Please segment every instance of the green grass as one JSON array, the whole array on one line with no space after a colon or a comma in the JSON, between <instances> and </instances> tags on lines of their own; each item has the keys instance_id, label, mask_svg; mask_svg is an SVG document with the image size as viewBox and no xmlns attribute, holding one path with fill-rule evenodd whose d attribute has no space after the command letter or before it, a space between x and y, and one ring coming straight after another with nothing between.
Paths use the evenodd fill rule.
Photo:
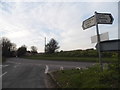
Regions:
<instances>
[{"instance_id":1,"label":"green grass","mask_svg":"<svg viewBox=\"0 0 120 90\"><path fill-rule=\"evenodd\" d=\"M60 87L61 88L118 88L118 87L120 88L118 85L120 84L120 73L118 73L118 71L115 67L117 66L115 65L111 68L107 66L106 67L102 73L100 70L99 65L96 65L94 66L84 70L75 70L77 69L69 70L57 71L52 73L57 81L58 83L59 81Z\"/></svg>"},{"instance_id":2,"label":"green grass","mask_svg":"<svg viewBox=\"0 0 120 90\"><path fill-rule=\"evenodd\" d=\"M30 59L41 60L57 60L70 61L75 61L88 62L98 62L98 57L63 57L55 56L51 56L37 55L33 55L31 56L25 56L24 58ZM103 62L116 62L117 60L117 58L102 58Z\"/></svg>"}]
</instances>

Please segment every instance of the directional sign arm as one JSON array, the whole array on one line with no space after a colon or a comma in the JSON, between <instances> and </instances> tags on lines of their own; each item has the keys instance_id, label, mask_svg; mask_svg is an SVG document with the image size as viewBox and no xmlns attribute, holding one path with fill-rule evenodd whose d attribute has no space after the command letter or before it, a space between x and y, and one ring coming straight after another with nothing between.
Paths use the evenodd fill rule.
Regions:
<instances>
[{"instance_id":1,"label":"directional sign arm","mask_svg":"<svg viewBox=\"0 0 120 90\"><path fill-rule=\"evenodd\" d=\"M111 14L107 13L97 13L97 23L100 24L112 24L114 19L113 20L113 16Z\"/></svg>"},{"instance_id":2,"label":"directional sign arm","mask_svg":"<svg viewBox=\"0 0 120 90\"><path fill-rule=\"evenodd\" d=\"M84 21L83 20L82 26L83 30L84 30L93 26L95 26L96 22L98 24L112 24L114 19L112 15L109 13L97 13L97 11L95 16L94 14L93 16L89 18ZM94 17L96 16L97 18Z\"/></svg>"},{"instance_id":3,"label":"directional sign arm","mask_svg":"<svg viewBox=\"0 0 120 90\"><path fill-rule=\"evenodd\" d=\"M95 26L95 16L93 16L89 18L84 21L83 20L82 26L83 30L84 30L93 26Z\"/></svg>"}]
</instances>

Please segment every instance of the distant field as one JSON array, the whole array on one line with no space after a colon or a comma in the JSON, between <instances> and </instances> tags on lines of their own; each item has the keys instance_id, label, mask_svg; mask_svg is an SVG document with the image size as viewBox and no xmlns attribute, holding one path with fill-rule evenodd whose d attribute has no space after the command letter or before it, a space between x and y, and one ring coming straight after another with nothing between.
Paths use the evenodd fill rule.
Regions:
<instances>
[{"instance_id":1,"label":"distant field","mask_svg":"<svg viewBox=\"0 0 120 90\"><path fill-rule=\"evenodd\" d=\"M51 56L47 56L37 55L33 55L31 56L25 56L24 58L30 59L43 60L58 60L71 61L76 61L89 62L100 62L97 60L100 60L96 57L63 57ZM117 60L117 58L102 58L103 62L116 62Z\"/></svg>"},{"instance_id":2,"label":"distant field","mask_svg":"<svg viewBox=\"0 0 120 90\"><path fill-rule=\"evenodd\" d=\"M26 58L31 59L35 59L42 60L40 59L45 60L60 60L71 61L75 61L90 62L99 62L98 55L98 54L97 50L75 50L71 51L62 51L50 54L46 53L48 54L44 54L44 53L40 55L35 55L23 57ZM105 62L114 62L118 60L118 53L116 52L104 52L100 53L102 54L102 61Z\"/></svg>"}]
</instances>

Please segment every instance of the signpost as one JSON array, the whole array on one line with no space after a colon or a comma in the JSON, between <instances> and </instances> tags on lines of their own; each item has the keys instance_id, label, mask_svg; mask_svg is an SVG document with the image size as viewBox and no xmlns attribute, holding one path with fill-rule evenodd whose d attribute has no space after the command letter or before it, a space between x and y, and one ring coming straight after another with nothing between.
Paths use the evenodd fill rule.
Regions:
<instances>
[{"instance_id":1,"label":"signpost","mask_svg":"<svg viewBox=\"0 0 120 90\"><path fill-rule=\"evenodd\" d=\"M114 19L113 18L111 14L107 13L99 13L95 12L95 13L96 14L91 17L84 21L83 20L82 26L83 30L84 30L93 26L96 26L97 38L98 47L99 57L99 61L101 68L102 72L103 71L103 67L101 59L101 55L100 48L101 48L100 41L100 37L99 33L98 24L112 24Z\"/></svg>"},{"instance_id":2,"label":"signpost","mask_svg":"<svg viewBox=\"0 0 120 90\"><path fill-rule=\"evenodd\" d=\"M84 30L93 26L95 26L95 23L100 24L112 24L114 19L113 18L111 14L107 13L99 13L95 12L95 16L94 14L93 16L89 18L84 21L83 20L82 26L83 30ZM97 15L97 19L96 17Z\"/></svg>"},{"instance_id":3,"label":"signpost","mask_svg":"<svg viewBox=\"0 0 120 90\"><path fill-rule=\"evenodd\" d=\"M83 20L82 28L83 26L83 30L84 30L93 26L95 26L95 15L91 17L84 21Z\"/></svg>"},{"instance_id":4,"label":"signpost","mask_svg":"<svg viewBox=\"0 0 120 90\"><path fill-rule=\"evenodd\" d=\"M111 14L105 13L97 13L97 23L100 24L112 24L113 20L114 20Z\"/></svg>"},{"instance_id":5,"label":"signpost","mask_svg":"<svg viewBox=\"0 0 120 90\"><path fill-rule=\"evenodd\" d=\"M109 36L107 31L106 33L104 33L100 34L100 40L102 41L109 40ZM97 41L97 35L93 36L91 38L91 43L96 43Z\"/></svg>"}]
</instances>

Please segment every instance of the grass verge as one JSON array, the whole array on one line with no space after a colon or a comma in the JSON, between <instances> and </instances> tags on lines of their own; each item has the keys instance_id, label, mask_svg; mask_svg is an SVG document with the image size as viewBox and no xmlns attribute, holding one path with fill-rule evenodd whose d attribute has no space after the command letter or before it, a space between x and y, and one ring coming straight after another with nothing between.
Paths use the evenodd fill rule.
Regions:
<instances>
[{"instance_id":1,"label":"grass verge","mask_svg":"<svg viewBox=\"0 0 120 90\"><path fill-rule=\"evenodd\" d=\"M88 62L98 62L98 57L63 57L51 56L47 56L37 55L34 55L30 56L26 56L22 58L26 58L29 59L42 60L57 60L70 61L75 61ZM116 62L118 58L102 58L103 62Z\"/></svg>"},{"instance_id":2,"label":"grass verge","mask_svg":"<svg viewBox=\"0 0 120 90\"><path fill-rule=\"evenodd\" d=\"M87 69L81 70L75 70L77 69L69 70L57 71L52 73L57 82L60 84L60 88L120 88L120 74L118 70L118 66L115 65L117 64L110 64L105 67L103 72L100 71L99 65L96 65L91 67Z\"/></svg>"}]
</instances>

